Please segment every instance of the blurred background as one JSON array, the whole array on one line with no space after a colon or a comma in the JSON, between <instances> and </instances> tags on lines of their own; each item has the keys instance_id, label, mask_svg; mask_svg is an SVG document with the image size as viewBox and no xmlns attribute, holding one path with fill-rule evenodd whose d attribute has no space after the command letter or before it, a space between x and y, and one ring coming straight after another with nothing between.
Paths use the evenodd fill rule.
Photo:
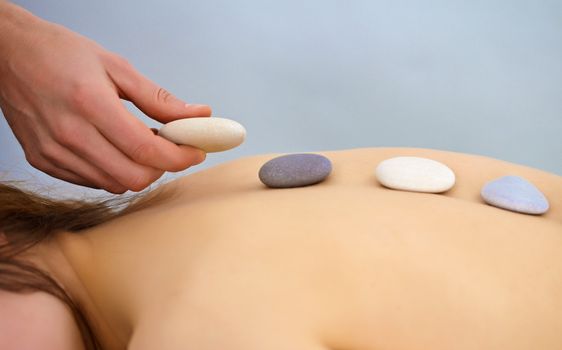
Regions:
<instances>
[{"instance_id":1,"label":"blurred background","mask_svg":"<svg viewBox=\"0 0 562 350\"><path fill-rule=\"evenodd\" d=\"M13 1L43 18L63 25L92 39L126 58L141 72L185 101L212 105L213 115L238 120L248 131L246 143L234 150L209 155L204 163L180 173L164 175L163 181L246 155L276 152L309 152L364 147L397 146L431 148L483 155L542 169L562 175L562 2L557 0L425 1L358 1L302 0L264 1L252 0L158 1L120 0ZM102 191L88 190L53 179L28 166L20 147L4 119L0 118L0 169L10 177L53 186L60 192L98 194ZM129 105L130 110L152 128L160 126Z\"/></svg>"}]
</instances>

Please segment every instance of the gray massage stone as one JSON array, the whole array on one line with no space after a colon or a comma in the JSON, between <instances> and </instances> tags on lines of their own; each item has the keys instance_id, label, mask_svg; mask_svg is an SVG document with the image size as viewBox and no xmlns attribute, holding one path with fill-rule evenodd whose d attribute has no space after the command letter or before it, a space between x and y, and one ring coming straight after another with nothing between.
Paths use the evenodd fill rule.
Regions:
<instances>
[{"instance_id":1,"label":"gray massage stone","mask_svg":"<svg viewBox=\"0 0 562 350\"><path fill-rule=\"evenodd\" d=\"M274 188L287 188L300 187L315 184L321 182L330 174L332 167L330 160L322 155L306 153L300 154L290 154L274 158L265 163L259 170L259 178L266 186Z\"/></svg>"},{"instance_id":2,"label":"gray massage stone","mask_svg":"<svg viewBox=\"0 0 562 350\"><path fill-rule=\"evenodd\" d=\"M549 203L547 199L540 190L539 190L532 184L523 178L518 176L505 176L489 182L485 184L481 191L481 196L485 202L493 206L521 213L538 215L547 212L549 208Z\"/></svg>"}]
</instances>

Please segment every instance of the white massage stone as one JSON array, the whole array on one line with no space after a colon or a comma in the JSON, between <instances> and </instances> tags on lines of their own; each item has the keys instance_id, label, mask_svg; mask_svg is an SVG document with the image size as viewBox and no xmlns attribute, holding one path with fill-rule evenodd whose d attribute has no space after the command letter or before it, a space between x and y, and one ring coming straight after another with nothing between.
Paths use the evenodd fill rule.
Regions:
<instances>
[{"instance_id":1,"label":"white massage stone","mask_svg":"<svg viewBox=\"0 0 562 350\"><path fill-rule=\"evenodd\" d=\"M158 135L163 137L177 144L187 145L195 147L209 153L214 152L219 152L234 148L239 145L244 141L246 134L245 128L237 122L229 119L214 117L197 117L195 118L188 118L175 120L164 125L159 131Z\"/></svg>"},{"instance_id":2,"label":"white massage stone","mask_svg":"<svg viewBox=\"0 0 562 350\"><path fill-rule=\"evenodd\" d=\"M437 193L443 192L449 190L455 183L455 174L449 167L439 162L430 159L417 157L396 157L382 161L377 167L375 171L376 178L383 186L394 189L407 191Z\"/></svg>"}]
</instances>

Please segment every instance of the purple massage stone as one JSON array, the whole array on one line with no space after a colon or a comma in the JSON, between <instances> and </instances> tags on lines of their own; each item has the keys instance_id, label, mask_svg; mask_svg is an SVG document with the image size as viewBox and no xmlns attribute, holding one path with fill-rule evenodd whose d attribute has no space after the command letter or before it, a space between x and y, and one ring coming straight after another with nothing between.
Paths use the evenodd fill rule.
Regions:
<instances>
[{"instance_id":1,"label":"purple massage stone","mask_svg":"<svg viewBox=\"0 0 562 350\"><path fill-rule=\"evenodd\" d=\"M485 184L481 191L481 195L485 202L493 206L521 213L538 215L547 212L549 208L548 201L541 191L532 184L523 178L518 176L505 176L489 182Z\"/></svg>"},{"instance_id":2,"label":"purple massage stone","mask_svg":"<svg viewBox=\"0 0 562 350\"><path fill-rule=\"evenodd\" d=\"M291 154L277 157L266 162L259 170L259 178L266 186L274 188L287 188L300 187L315 184L321 182L330 174L332 167L330 160L322 155L306 153L301 154Z\"/></svg>"}]
</instances>

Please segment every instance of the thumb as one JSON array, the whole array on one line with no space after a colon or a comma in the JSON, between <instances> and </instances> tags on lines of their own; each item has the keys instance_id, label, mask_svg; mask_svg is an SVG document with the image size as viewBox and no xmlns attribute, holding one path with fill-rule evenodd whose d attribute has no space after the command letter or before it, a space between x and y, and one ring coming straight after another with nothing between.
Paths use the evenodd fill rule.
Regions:
<instances>
[{"instance_id":1,"label":"thumb","mask_svg":"<svg viewBox=\"0 0 562 350\"><path fill-rule=\"evenodd\" d=\"M211 109L208 105L189 104L179 99L138 72L125 60L119 56L111 54L105 60L105 64L106 70L119 92L122 98L130 101L148 116L163 123L178 119L190 117L209 117L211 114Z\"/></svg>"}]
</instances>

